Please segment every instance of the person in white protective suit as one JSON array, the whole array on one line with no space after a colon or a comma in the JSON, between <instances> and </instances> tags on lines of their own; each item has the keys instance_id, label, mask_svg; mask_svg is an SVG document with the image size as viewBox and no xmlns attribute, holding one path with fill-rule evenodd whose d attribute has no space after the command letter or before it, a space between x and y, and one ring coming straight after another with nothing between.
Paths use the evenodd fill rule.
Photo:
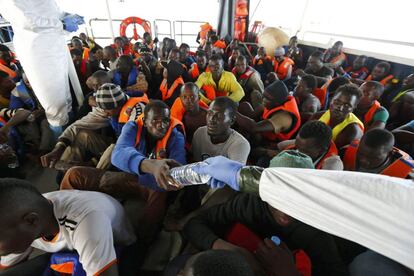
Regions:
<instances>
[{"instance_id":1,"label":"person in white protective suit","mask_svg":"<svg viewBox=\"0 0 414 276\"><path fill-rule=\"evenodd\" d=\"M414 206L412 198L414 197L414 182L411 180L367 173L340 171L330 171L290 168L270 168L266 169L252 166L244 166L240 163L219 156L206 159L203 163L192 168L195 173L212 176L208 183L212 188L220 188L228 186L237 191L259 195L261 199L273 208L299 221L336 236L352 241L370 249L366 252L356 257L349 267L352 276L369 275L380 275L374 273L385 272L381 275L406 275L406 273L414 273L414 242L412 238L414 234Z\"/></svg>"},{"instance_id":2,"label":"person in white protective suit","mask_svg":"<svg viewBox=\"0 0 414 276\"><path fill-rule=\"evenodd\" d=\"M48 121L52 127L52 130L58 130L63 126L68 123L71 110L71 98L69 86L68 72L71 60L68 54L68 48L65 41L65 31L75 31L78 29L77 25L83 23L83 18L77 15L73 15L61 12L55 1L56 0L0 0L0 13L11 23L14 33L13 43L17 55L38 99L45 110Z\"/></svg>"}]
</instances>

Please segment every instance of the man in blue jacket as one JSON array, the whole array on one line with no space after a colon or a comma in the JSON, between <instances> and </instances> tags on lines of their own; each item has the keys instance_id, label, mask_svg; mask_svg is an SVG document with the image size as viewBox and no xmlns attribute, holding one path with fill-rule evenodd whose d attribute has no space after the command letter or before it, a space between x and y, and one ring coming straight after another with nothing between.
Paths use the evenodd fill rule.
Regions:
<instances>
[{"instance_id":1,"label":"man in blue jacket","mask_svg":"<svg viewBox=\"0 0 414 276\"><path fill-rule=\"evenodd\" d=\"M142 198L146 203L139 218L140 232L144 239L154 234L153 228L159 225L165 212L165 201L167 197L166 191L176 190L173 179L169 174L169 168L186 163L185 140L184 135L179 131L183 124L170 116L170 111L167 105L161 101L151 101L145 108L143 116L134 121L129 122L125 124L112 154L112 164L124 172L118 172L106 171L90 167L74 167L68 170L61 183L61 189L95 190L106 193L118 198Z\"/></svg>"}]
</instances>

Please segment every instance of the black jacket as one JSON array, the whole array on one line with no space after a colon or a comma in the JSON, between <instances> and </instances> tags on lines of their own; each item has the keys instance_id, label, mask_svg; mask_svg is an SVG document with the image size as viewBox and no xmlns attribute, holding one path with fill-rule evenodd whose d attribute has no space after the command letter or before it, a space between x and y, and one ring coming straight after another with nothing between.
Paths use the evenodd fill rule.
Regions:
<instances>
[{"instance_id":1,"label":"black jacket","mask_svg":"<svg viewBox=\"0 0 414 276\"><path fill-rule=\"evenodd\" d=\"M242 223L262 238L269 238L274 235L278 236L281 240L285 242L291 250L301 249L305 251L312 261L312 275L348 275L347 270L339 254L338 249L333 236L303 223L298 221L294 221L285 227L278 224L273 218L269 210L268 204L264 202L258 197L254 195L244 194L240 194L230 201L222 205L215 206L202 213L188 222L184 229L184 235L194 246L200 250L205 250L210 249L216 240L223 237L226 231L236 222Z\"/></svg>"}]
</instances>

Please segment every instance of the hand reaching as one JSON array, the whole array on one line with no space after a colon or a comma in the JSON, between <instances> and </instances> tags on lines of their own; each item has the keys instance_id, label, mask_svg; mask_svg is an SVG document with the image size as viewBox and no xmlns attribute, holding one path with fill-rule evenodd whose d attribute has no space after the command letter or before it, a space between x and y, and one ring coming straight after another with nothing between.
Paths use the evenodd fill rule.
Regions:
<instances>
[{"instance_id":1,"label":"hand reaching","mask_svg":"<svg viewBox=\"0 0 414 276\"><path fill-rule=\"evenodd\" d=\"M222 156L217 156L209 158L204 161L207 165L196 166L192 168L196 173L209 175L213 178L209 180L209 184L214 188L221 188L226 184L236 191L240 190L238 179L239 172L244 165L236 161L231 160Z\"/></svg>"}]
</instances>

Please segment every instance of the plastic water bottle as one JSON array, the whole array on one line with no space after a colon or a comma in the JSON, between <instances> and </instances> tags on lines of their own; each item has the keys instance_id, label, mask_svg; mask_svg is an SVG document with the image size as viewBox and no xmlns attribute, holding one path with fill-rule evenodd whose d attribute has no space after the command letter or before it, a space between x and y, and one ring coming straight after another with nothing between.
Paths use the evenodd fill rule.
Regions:
<instances>
[{"instance_id":1,"label":"plastic water bottle","mask_svg":"<svg viewBox=\"0 0 414 276\"><path fill-rule=\"evenodd\" d=\"M205 174L199 174L195 172L194 172L192 168L196 166L204 166L208 164L204 162L196 162L198 163L194 163L187 165L178 167L171 169L171 175L177 182L178 183L183 186L196 185L207 184L211 177L209 175Z\"/></svg>"},{"instance_id":2,"label":"plastic water bottle","mask_svg":"<svg viewBox=\"0 0 414 276\"><path fill-rule=\"evenodd\" d=\"M10 146L11 145L5 144L0 144L0 151L10 155L12 157L11 161L7 164L8 168L13 169L19 167L19 163L18 158L14 151Z\"/></svg>"}]
</instances>

